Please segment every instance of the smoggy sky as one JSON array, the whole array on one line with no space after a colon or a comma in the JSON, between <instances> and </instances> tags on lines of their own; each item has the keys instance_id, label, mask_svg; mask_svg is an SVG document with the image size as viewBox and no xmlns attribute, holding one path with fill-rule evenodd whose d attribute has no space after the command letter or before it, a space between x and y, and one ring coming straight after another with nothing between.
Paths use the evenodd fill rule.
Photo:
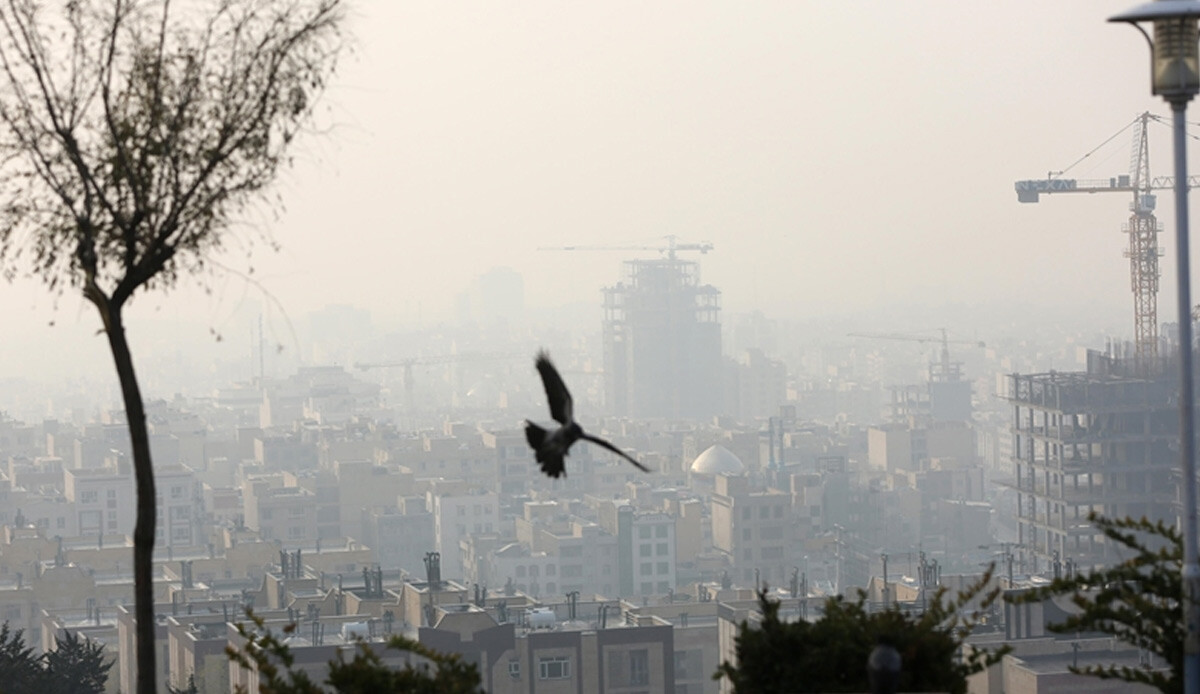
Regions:
<instances>
[{"instance_id":1,"label":"smoggy sky","mask_svg":"<svg viewBox=\"0 0 1200 694\"><path fill-rule=\"evenodd\" d=\"M1021 303L1076 307L1132 335L1128 261L1123 256L1126 195L1053 196L1036 205L1018 205L1012 182L1066 167L1146 110L1169 116L1166 106L1149 94L1148 48L1136 30L1104 20L1134 4L1129 0L917 1L645 2L426 2L358 0L347 27L353 44L325 101L332 128L301 143L296 164L277 188L288 208L281 219L264 223L284 248L278 255L263 249L254 259L255 277L295 316L328 303L354 303L386 318L432 320L449 315L453 297L492 266L510 266L524 275L528 303L535 307L578 301L600 303L599 288L618 279L622 253L537 251L552 245L655 245L667 234L716 245L703 259L704 279L722 289L727 311L760 309L777 318L876 311L882 306ZM20 350L61 343L99 327L92 310L70 295L53 306L41 287L20 281L0 298L0 314L21 332ZM208 280L213 297L192 287L139 299L136 312L219 322L246 287L231 275ZM1160 321L1174 317L1173 207L1166 191L1159 204L1164 250ZM1084 179L1128 172L1130 137L1124 135L1070 172ZM1152 129L1154 174L1170 174L1170 130Z\"/></svg>"}]
</instances>

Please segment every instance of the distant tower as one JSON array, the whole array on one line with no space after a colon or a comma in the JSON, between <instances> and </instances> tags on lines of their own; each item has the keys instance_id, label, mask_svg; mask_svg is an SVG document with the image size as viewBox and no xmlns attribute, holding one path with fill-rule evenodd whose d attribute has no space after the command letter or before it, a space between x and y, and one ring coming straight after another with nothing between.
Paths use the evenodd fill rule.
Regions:
<instances>
[{"instance_id":1,"label":"distant tower","mask_svg":"<svg viewBox=\"0 0 1200 694\"><path fill-rule=\"evenodd\" d=\"M623 263L623 281L604 289L604 344L606 400L609 410L618 415L648 418L706 418L719 414L723 402L720 312L720 291L710 285L701 285L698 262L678 259L673 252L667 257L651 260L631 260Z\"/></svg>"}]
</instances>

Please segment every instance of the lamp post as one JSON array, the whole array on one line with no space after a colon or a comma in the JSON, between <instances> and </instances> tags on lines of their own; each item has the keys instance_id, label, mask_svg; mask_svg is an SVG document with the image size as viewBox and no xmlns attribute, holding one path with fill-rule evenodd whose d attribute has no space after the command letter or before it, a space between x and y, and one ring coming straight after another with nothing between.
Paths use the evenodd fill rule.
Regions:
<instances>
[{"instance_id":1,"label":"lamp post","mask_svg":"<svg viewBox=\"0 0 1200 694\"><path fill-rule=\"evenodd\" d=\"M1113 22L1129 23L1141 32L1150 45L1152 54L1151 68L1152 92L1163 97L1172 107L1174 136L1177 292L1180 352L1180 449L1183 484L1183 529L1184 561L1182 571L1183 612L1185 627L1183 673L1185 694L1200 694L1200 551L1198 530L1194 418L1193 351L1190 287L1188 218L1188 174L1186 160L1186 130L1185 113L1187 104L1200 90L1200 38L1197 31L1200 18L1200 0L1155 0L1109 18ZM1140 26L1143 21L1151 24L1153 37Z\"/></svg>"}]
</instances>

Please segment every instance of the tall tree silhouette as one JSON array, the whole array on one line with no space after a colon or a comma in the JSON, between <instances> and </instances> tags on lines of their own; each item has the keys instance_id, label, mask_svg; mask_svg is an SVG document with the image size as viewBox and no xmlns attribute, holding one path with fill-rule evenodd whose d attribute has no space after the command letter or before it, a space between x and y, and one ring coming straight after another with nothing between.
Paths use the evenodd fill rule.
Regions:
<instances>
[{"instance_id":1,"label":"tall tree silhouette","mask_svg":"<svg viewBox=\"0 0 1200 694\"><path fill-rule=\"evenodd\" d=\"M759 609L762 617L757 626L743 621L735 638L736 664L725 660L713 677L725 680L735 694L784 691L800 693L869 691L868 660L874 648L883 642L895 648L901 658L900 691L966 693L968 677L998 662L1008 651L1007 647L988 652L974 650L959 657L962 643L997 599L1000 590L989 587L993 573L989 572L952 598L944 587L935 591L923 613L916 615L903 611L897 603L882 611L871 611L861 590L856 600L844 600L841 596L825 599L821 618L814 622L784 619L780 614L780 603L759 590Z\"/></svg>"},{"instance_id":2,"label":"tall tree silhouette","mask_svg":"<svg viewBox=\"0 0 1200 694\"><path fill-rule=\"evenodd\" d=\"M138 693L155 692L154 620L151 566L156 533L156 493L143 403L123 320L123 312L136 292L172 286L181 276L200 270L229 237L230 222L257 201L285 164L295 136L311 121L314 105L334 69L341 46L342 0L77 0L48 4L39 0L0 0L0 256L7 275L34 274L56 291L78 291L95 307L103 326L120 383L131 440L137 495L137 519L134 531L135 614L137 619Z\"/></svg>"},{"instance_id":3,"label":"tall tree silhouette","mask_svg":"<svg viewBox=\"0 0 1200 694\"><path fill-rule=\"evenodd\" d=\"M63 636L56 637L56 648L44 654L45 673L47 682L47 690L61 694L103 694L109 675L109 671L116 661L105 656L103 644L78 635L74 632L67 631Z\"/></svg>"},{"instance_id":4,"label":"tall tree silhouette","mask_svg":"<svg viewBox=\"0 0 1200 694\"><path fill-rule=\"evenodd\" d=\"M44 684L44 671L41 665L41 657L34 654L33 648L25 643L23 629L12 630L6 620L0 627L0 688L7 694L35 694L46 691Z\"/></svg>"}]
</instances>

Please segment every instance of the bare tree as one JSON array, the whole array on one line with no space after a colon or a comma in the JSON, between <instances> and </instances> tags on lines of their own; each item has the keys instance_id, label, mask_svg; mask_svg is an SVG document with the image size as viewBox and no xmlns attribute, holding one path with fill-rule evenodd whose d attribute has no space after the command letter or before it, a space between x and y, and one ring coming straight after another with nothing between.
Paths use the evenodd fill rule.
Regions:
<instances>
[{"instance_id":1,"label":"bare tree","mask_svg":"<svg viewBox=\"0 0 1200 694\"><path fill-rule=\"evenodd\" d=\"M258 202L288 159L292 139L312 122L314 104L333 72L340 49L343 0L0 0L0 258L8 278L23 272L42 278L53 291L79 291L98 311L116 367L130 431L138 502L134 541L135 603L139 694L155 692L154 616L151 567L156 534L156 494L143 403L123 323L123 310L137 291L172 286L181 276L201 270L229 237L230 222Z\"/></svg>"}]
</instances>

